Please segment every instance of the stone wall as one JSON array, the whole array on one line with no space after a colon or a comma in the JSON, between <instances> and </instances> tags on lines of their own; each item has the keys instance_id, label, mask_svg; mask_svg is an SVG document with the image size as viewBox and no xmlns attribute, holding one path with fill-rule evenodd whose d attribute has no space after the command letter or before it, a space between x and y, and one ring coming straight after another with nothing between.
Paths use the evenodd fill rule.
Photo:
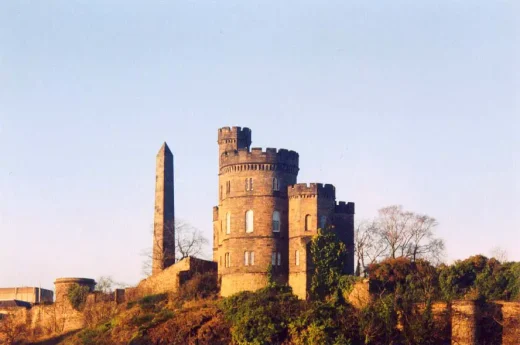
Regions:
<instances>
[{"instance_id":1,"label":"stone wall","mask_svg":"<svg viewBox=\"0 0 520 345\"><path fill-rule=\"evenodd\" d=\"M141 281L136 288L126 289L127 299L131 299L150 294L155 294L169 292L176 292L184 281L190 278L195 274L200 273L214 272L214 274L217 274L217 264L214 262L200 259L192 257L188 257L165 269L160 272Z\"/></svg>"}]
</instances>

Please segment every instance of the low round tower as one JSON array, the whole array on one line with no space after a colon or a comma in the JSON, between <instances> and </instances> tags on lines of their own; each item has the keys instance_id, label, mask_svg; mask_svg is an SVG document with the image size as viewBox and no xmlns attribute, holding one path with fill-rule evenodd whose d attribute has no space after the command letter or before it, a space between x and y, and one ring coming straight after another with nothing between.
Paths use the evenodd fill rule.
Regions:
<instances>
[{"instance_id":1,"label":"low round tower","mask_svg":"<svg viewBox=\"0 0 520 345\"><path fill-rule=\"evenodd\" d=\"M70 287L76 285L83 286L87 286L90 292L94 291L96 283L94 279L86 278L57 278L54 283L55 287L55 303L70 303L67 296L69 291Z\"/></svg>"},{"instance_id":2,"label":"low round tower","mask_svg":"<svg viewBox=\"0 0 520 345\"><path fill-rule=\"evenodd\" d=\"M285 284L288 278L287 244L288 232L288 203L287 186L296 183L298 171L299 157L296 152L283 149L272 149L251 148L251 132L250 128L232 127L225 127L218 130L219 158L219 204L213 211L214 227L214 260L219 263L218 270L221 281L221 295L226 296L245 290L256 290L266 286L268 267L272 263L274 279Z\"/></svg>"}]
</instances>

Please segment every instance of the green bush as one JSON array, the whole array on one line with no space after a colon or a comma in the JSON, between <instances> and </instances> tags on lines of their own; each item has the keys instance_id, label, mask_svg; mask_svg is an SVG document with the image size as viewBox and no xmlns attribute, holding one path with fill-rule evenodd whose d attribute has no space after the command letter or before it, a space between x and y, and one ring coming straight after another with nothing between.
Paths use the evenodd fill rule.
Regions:
<instances>
[{"instance_id":1,"label":"green bush","mask_svg":"<svg viewBox=\"0 0 520 345\"><path fill-rule=\"evenodd\" d=\"M301 303L297 298L289 287L275 286L277 287L269 287L253 292L242 292L223 300L220 305L226 319L232 325L231 330L232 339L237 344L265 345L282 343L287 338L288 330L288 326L298 315L301 307Z\"/></svg>"},{"instance_id":2,"label":"green bush","mask_svg":"<svg viewBox=\"0 0 520 345\"><path fill-rule=\"evenodd\" d=\"M90 291L89 287L85 286L81 286L77 284L74 284L69 287L67 294L68 299L70 303L74 309L80 311L84 308L88 295Z\"/></svg>"},{"instance_id":3,"label":"green bush","mask_svg":"<svg viewBox=\"0 0 520 345\"><path fill-rule=\"evenodd\" d=\"M307 307L300 314L289 326L289 332L292 345L311 345L315 344L328 345L343 345L355 343L357 336L357 321L355 318L354 312L350 306L346 304L317 302L306 303Z\"/></svg>"}]
</instances>

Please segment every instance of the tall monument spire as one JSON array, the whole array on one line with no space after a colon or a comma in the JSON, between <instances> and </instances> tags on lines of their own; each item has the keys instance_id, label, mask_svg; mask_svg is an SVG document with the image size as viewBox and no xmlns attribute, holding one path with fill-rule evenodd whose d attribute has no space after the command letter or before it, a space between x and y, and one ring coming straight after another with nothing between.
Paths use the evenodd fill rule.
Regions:
<instances>
[{"instance_id":1,"label":"tall monument spire","mask_svg":"<svg viewBox=\"0 0 520 345\"><path fill-rule=\"evenodd\" d=\"M175 263L175 239L174 206L174 160L173 155L165 141L156 157L156 177L155 200L154 227L152 274L158 273Z\"/></svg>"}]
</instances>

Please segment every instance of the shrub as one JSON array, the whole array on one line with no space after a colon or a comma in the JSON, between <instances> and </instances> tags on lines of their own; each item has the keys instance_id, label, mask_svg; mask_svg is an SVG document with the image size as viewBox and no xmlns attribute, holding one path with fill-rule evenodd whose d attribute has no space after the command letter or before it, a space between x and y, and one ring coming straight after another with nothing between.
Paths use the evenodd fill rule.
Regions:
<instances>
[{"instance_id":1,"label":"shrub","mask_svg":"<svg viewBox=\"0 0 520 345\"><path fill-rule=\"evenodd\" d=\"M207 272L200 274L196 274L190 279L181 285L178 296L185 300L189 300L205 298L218 294L217 274L213 272Z\"/></svg>"},{"instance_id":2,"label":"shrub","mask_svg":"<svg viewBox=\"0 0 520 345\"><path fill-rule=\"evenodd\" d=\"M334 304L317 301L308 304L306 309L289 325L289 332L291 340L291 344L298 345L308 345L317 344L328 345L351 344L355 342L357 338L357 323L353 311L349 305L336 303Z\"/></svg>"},{"instance_id":3,"label":"shrub","mask_svg":"<svg viewBox=\"0 0 520 345\"><path fill-rule=\"evenodd\" d=\"M83 310L84 307L90 290L88 286L81 286L77 284L74 284L69 287L67 294L68 299L70 303L74 309L79 311Z\"/></svg>"},{"instance_id":4,"label":"shrub","mask_svg":"<svg viewBox=\"0 0 520 345\"><path fill-rule=\"evenodd\" d=\"M301 306L300 302L289 287L269 287L253 292L242 292L223 300L221 304L221 308L227 321L232 324L231 333L233 341L238 344L264 345L281 343L286 339L288 331L288 326L299 313Z\"/></svg>"},{"instance_id":5,"label":"shrub","mask_svg":"<svg viewBox=\"0 0 520 345\"><path fill-rule=\"evenodd\" d=\"M168 297L167 293L164 293L160 294L148 295L144 297L137 301L137 303L144 312L153 312L157 311L161 309L160 306L161 303L167 301Z\"/></svg>"}]
</instances>

